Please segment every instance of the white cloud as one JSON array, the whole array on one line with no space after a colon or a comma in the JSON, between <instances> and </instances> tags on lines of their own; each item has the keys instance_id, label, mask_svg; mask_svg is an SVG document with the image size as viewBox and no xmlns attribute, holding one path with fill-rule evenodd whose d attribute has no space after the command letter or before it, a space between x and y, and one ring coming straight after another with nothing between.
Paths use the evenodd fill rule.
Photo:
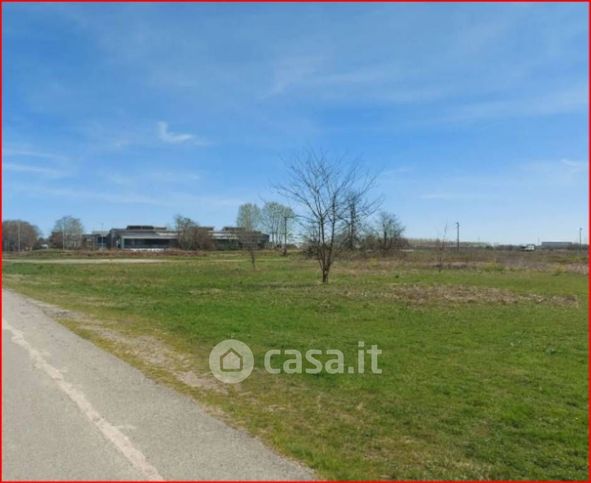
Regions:
<instances>
[{"instance_id":1,"label":"white cloud","mask_svg":"<svg viewBox=\"0 0 591 483\"><path fill-rule=\"evenodd\" d=\"M81 202L91 200L118 205L123 204L128 205L145 205L169 208L180 209L185 206L207 206L211 208L236 208L246 200L241 198L218 196L198 196L191 194L179 192L170 192L165 196L150 196L129 192L111 192L64 188L55 188L39 185L32 185L14 184L10 187L15 193L32 198L47 197L65 198Z\"/></svg>"},{"instance_id":2,"label":"white cloud","mask_svg":"<svg viewBox=\"0 0 591 483\"><path fill-rule=\"evenodd\" d=\"M61 178L69 176L67 172L51 168L18 163L4 162L2 166L3 170L9 172L13 172L24 173L32 175L37 175L42 177L51 178Z\"/></svg>"},{"instance_id":3,"label":"white cloud","mask_svg":"<svg viewBox=\"0 0 591 483\"><path fill-rule=\"evenodd\" d=\"M483 200L492 199L491 196L481 193L457 192L434 192L432 193L427 193L420 196L420 199L425 200L450 201L462 201L479 200Z\"/></svg>"},{"instance_id":4,"label":"white cloud","mask_svg":"<svg viewBox=\"0 0 591 483\"><path fill-rule=\"evenodd\" d=\"M184 171L158 171L145 171L137 173L128 173L126 174L114 172L103 172L101 174L107 181L116 185L128 187L134 186L138 186L144 183L151 182L156 182L160 184L192 184L201 180L202 176L198 172Z\"/></svg>"},{"instance_id":5,"label":"white cloud","mask_svg":"<svg viewBox=\"0 0 591 483\"><path fill-rule=\"evenodd\" d=\"M48 196L63 198L67 198L80 201L83 200L92 200L117 204L136 204L159 205L163 204L158 199L146 196L138 195L131 193L124 193L120 194L116 193L110 193L102 191L98 192L96 191L72 189L68 188L54 188L42 186L33 186L17 185L12 187L16 192L27 195L31 197Z\"/></svg>"},{"instance_id":6,"label":"white cloud","mask_svg":"<svg viewBox=\"0 0 591 483\"><path fill-rule=\"evenodd\" d=\"M44 158L58 160L62 161L68 159L66 156L45 152L27 149L12 149L8 148L3 150L3 156L8 157L31 157Z\"/></svg>"},{"instance_id":7,"label":"white cloud","mask_svg":"<svg viewBox=\"0 0 591 483\"><path fill-rule=\"evenodd\" d=\"M574 160L563 158L563 159L552 161L537 161L524 164L520 167L527 175L529 182L536 182L554 186L560 185L565 186L586 185L587 179L588 164L586 161Z\"/></svg>"},{"instance_id":8,"label":"white cloud","mask_svg":"<svg viewBox=\"0 0 591 483\"><path fill-rule=\"evenodd\" d=\"M168 123L163 121L158 121L158 131L159 139L166 143L177 144L190 142L192 144L200 146L205 146L210 145L208 141L202 138L198 138L194 135L189 133L175 133L169 130Z\"/></svg>"},{"instance_id":9,"label":"white cloud","mask_svg":"<svg viewBox=\"0 0 591 483\"><path fill-rule=\"evenodd\" d=\"M484 101L461 105L452 109L452 114L436 121L441 122L450 122L475 121L487 119L531 116L534 117L579 112L584 112L588 106L588 96L586 84L577 84L568 88L546 93L542 95L528 95L524 97L515 97L506 99L490 101Z\"/></svg>"},{"instance_id":10,"label":"white cloud","mask_svg":"<svg viewBox=\"0 0 591 483\"><path fill-rule=\"evenodd\" d=\"M316 55L310 56L302 56L286 58L279 61L274 70L274 79L270 90L265 97L283 94L287 89L300 86L311 81L318 72L322 59Z\"/></svg>"},{"instance_id":11,"label":"white cloud","mask_svg":"<svg viewBox=\"0 0 591 483\"><path fill-rule=\"evenodd\" d=\"M549 161L535 161L523 164L521 168L529 172L548 173L559 172L557 171L567 172L573 174L581 173L587 171L588 167L588 163L584 161L567 159L566 157L559 160Z\"/></svg>"},{"instance_id":12,"label":"white cloud","mask_svg":"<svg viewBox=\"0 0 591 483\"><path fill-rule=\"evenodd\" d=\"M563 166L573 174L583 173L587 172L589 166L588 162L582 161L578 161L566 159L559 160Z\"/></svg>"}]
</instances>

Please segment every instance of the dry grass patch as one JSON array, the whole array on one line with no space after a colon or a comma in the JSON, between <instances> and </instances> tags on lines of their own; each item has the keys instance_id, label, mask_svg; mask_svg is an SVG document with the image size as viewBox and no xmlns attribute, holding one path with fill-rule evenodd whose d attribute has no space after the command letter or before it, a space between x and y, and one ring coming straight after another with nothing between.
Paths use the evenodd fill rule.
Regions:
<instances>
[{"instance_id":1,"label":"dry grass patch","mask_svg":"<svg viewBox=\"0 0 591 483\"><path fill-rule=\"evenodd\" d=\"M204 389L226 394L227 387L220 383L210 374L203 374L195 368L193 357L189 354L183 353L166 342L152 335L135 335L131 333L126 333L127 323L101 321L75 311L64 309L58 306L31 299L31 301L44 311L49 317L59 321L75 332L103 345L108 345L110 349L124 358L131 358L137 360L159 371L164 371L182 384L194 389Z\"/></svg>"},{"instance_id":2,"label":"dry grass patch","mask_svg":"<svg viewBox=\"0 0 591 483\"><path fill-rule=\"evenodd\" d=\"M419 284L405 285L392 284L390 291L378 292L378 296L384 298L390 298L394 300L407 302L413 304L474 304L478 303L491 304L506 304L529 303L559 305L573 305L578 306L578 299L576 295L560 296L556 295L546 296L533 293L522 294L507 290L496 288L455 285L423 285Z\"/></svg>"},{"instance_id":3,"label":"dry grass patch","mask_svg":"<svg viewBox=\"0 0 591 483\"><path fill-rule=\"evenodd\" d=\"M382 285L377 288L370 286L360 287L348 286L344 287L335 285L312 287L296 287L287 285L275 284L266 286L276 294L282 294L279 300L284 300L296 294L310 300L319 300L334 301L340 298L356 301L386 301L399 302L411 305L444 305L477 304L505 305L526 303L545 304L556 306L579 306L579 301L577 295L544 295L533 293L520 293L506 289L450 284L407 284L392 283ZM223 294L224 292L216 290L210 294Z\"/></svg>"}]
</instances>

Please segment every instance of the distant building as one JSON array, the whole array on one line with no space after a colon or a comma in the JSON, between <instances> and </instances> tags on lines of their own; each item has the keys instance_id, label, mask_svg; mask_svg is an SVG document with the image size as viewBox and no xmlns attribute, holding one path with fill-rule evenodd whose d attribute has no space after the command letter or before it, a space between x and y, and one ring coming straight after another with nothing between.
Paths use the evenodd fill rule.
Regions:
<instances>
[{"instance_id":1,"label":"distant building","mask_svg":"<svg viewBox=\"0 0 591 483\"><path fill-rule=\"evenodd\" d=\"M96 231L83 235L83 244L86 249L101 249L146 250L159 251L178 247L179 234L176 230L150 225L129 225L125 228L113 228L108 231ZM256 231L248 232L239 227L225 227L221 230L216 231L213 227L199 227L210 236L216 250L242 249L246 242L253 244L258 248L265 248L269 242L269 235Z\"/></svg>"},{"instance_id":2,"label":"distant building","mask_svg":"<svg viewBox=\"0 0 591 483\"><path fill-rule=\"evenodd\" d=\"M554 250L555 249L572 249L577 247L579 246L571 242L553 241L546 241L541 243L541 248L544 249Z\"/></svg>"},{"instance_id":3,"label":"distant building","mask_svg":"<svg viewBox=\"0 0 591 483\"><path fill-rule=\"evenodd\" d=\"M256 246L259 248L265 248L269 242L269 235L263 233L259 231L247 231L240 227L231 227L227 226L222 228L222 230L217 231L211 230L211 236L216 248L220 250L229 249L238 249L243 248L245 241Z\"/></svg>"},{"instance_id":4,"label":"distant building","mask_svg":"<svg viewBox=\"0 0 591 483\"><path fill-rule=\"evenodd\" d=\"M82 237L82 243L84 248L91 249L106 249L107 247L108 231L93 231L89 234L84 234Z\"/></svg>"},{"instance_id":5,"label":"distant building","mask_svg":"<svg viewBox=\"0 0 591 483\"><path fill-rule=\"evenodd\" d=\"M174 230L170 230L164 227L157 227L149 225L129 225L124 229L114 228L109 231L108 238L108 247L113 248L135 250L161 250L175 248L178 244L178 233Z\"/></svg>"}]
</instances>

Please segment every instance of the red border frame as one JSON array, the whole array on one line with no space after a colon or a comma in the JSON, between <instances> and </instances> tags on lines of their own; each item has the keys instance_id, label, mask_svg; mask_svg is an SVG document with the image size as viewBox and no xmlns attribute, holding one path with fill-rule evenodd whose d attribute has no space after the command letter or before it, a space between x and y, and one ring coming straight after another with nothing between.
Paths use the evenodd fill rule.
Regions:
<instances>
[{"instance_id":1,"label":"red border frame","mask_svg":"<svg viewBox=\"0 0 591 483\"><path fill-rule=\"evenodd\" d=\"M0 167L2 162L3 139L2 135L3 119L3 102L3 51L2 47L3 9L3 3L558 3L588 3L588 93L591 100L591 31L591 0L432 0L262 0L113 0L0 0L0 151ZM591 307L588 307L588 407L588 479L583 481L591 482L591 333ZM591 235L591 194L589 190L591 186L591 168L588 173L588 239ZM588 105L588 162L591 167L591 110ZM476 480L480 482L517 483L532 483L537 480ZM588 259L588 295L591 299L591 259ZM83 483L100 482L108 480L60 480L61 482L72 481ZM3 479L2 464L2 449L0 445L0 482L9 481ZM451 483L455 481L472 481L470 480L427 480L433 483ZM0 284L2 280L2 244L0 244ZM415 483L426 480L391 480L400 483ZM0 406L0 442L3 434L1 431L3 418L1 404ZM0 356L2 351L3 331L0 329ZM125 483L139 483L141 480L119 480ZM19 480L20 483L36 483L37 480ZM204 483L220 483L214 480L198 480ZM374 480L346 480L350 481L361 481L365 483L374 483ZM2 170L0 170L0 185L3 186ZM2 398L3 387L0 383L0 402ZM555 483L562 483L562 480L546 480ZM179 480L166 480L175 483L183 483ZM2 358L0 357L0 370L2 370ZM2 210L2 199L0 199L0 210ZM591 252L591 245L588 249L588 256ZM42 480L50 483L55 480ZM329 480L316 480L322 483ZM288 481L285 483L296 483L296 481ZM0 298L0 310L3 303ZM0 225L0 236L3 229Z\"/></svg>"}]
</instances>

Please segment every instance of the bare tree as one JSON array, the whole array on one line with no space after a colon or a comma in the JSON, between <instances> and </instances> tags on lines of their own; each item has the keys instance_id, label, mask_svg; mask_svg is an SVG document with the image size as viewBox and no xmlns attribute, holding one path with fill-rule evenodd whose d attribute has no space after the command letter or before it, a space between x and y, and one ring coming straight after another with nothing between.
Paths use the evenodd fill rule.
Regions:
<instances>
[{"instance_id":1,"label":"bare tree","mask_svg":"<svg viewBox=\"0 0 591 483\"><path fill-rule=\"evenodd\" d=\"M256 269L256 252L260 247L262 233L258 230L261 224L261 209L255 204L251 203L247 203L239 206L236 224L238 228L235 232L242 248L247 250L249 254L253 270Z\"/></svg>"},{"instance_id":2,"label":"bare tree","mask_svg":"<svg viewBox=\"0 0 591 483\"><path fill-rule=\"evenodd\" d=\"M346 198L346 209L344 219L343 243L345 248L349 250L354 250L360 247L360 238L364 229L364 221L372 215L379 206L379 199L369 203L366 198L366 194L358 191L351 191Z\"/></svg>"},{"instance_id":3,"label":"bare tree","mask_svg":"<svg viewBox=\"0 0 591 483\"><path fill-rule=\"evenodd\" d=\"M285 219L293 216L293 210L289 207L277 202L272 201L270 202L266 202L261 210L261 227L269 234L271 244L278 247L283 242L285 227Z\"/></svg>"},{"instance_id":4,"label":"bare tree","mask_svg":"<svg viewBox=\"0 0 591 483\"><path fill-rule=\"evenodd\" d=\"M192 219L180 215L176 215L174 219L174 223L178 238L178 245L180 249L185 250L190 250L194 249L192 237L192 231L197 225Z\"/></svg>"},{"instance_id":5,"label":"bare tree","mask_svg":"<svg viewBox=\"0 0 591 483\"><path fill-rule=\"evenodd\" d=\"M270 237L270 242L272 246L277 247L284 245L284 250L288 239L291 235L293 224L294 224L295 214L290 207L277 202L266 202L261 210L261 226Z\"/></svg>"},{"instance_id":6,"label":"bare tree","mask_svg":"<svg viewBox=\"0 0 591 483\"><path fill-rule=\"evenodd\" d=\"M68 215L58 219L55 223L50 236L50 242L53 247L65 249L79 249L82 245L82 235L84 230L80 219Z\"/></svg>"},{"instance_id":7,"label":"bare tree","mask_svg":"<svg viewBox=\"0 0 591 483\"><path fill-rule=\"evenodd\" d=\"M190 218L179 215L176 215L174 221L175 229L178 235L178 244L180 249L185 250L207 250L212 249L214 245L210 230L202 227L196 222Z\"/></svg>"},{"instance_id":8,"label":"bare tree","mask_svg":"<svg viewBox=\"0 0 591 483\"><path fill-rule=\"evenodd\" d=\"M284 206L276 202L265 202L261 210L261 224L264 229L269 235L272 246L276 246L280 243L279 239L281 226L283 222L282 215Z\"/></svg>"},{"instance_id":9,"label":"bare tree","mask_svg":"<svg viewBox=\"0 0 591 483\"><path fill-rule=\"evenodd\" d=\"M210 229L198 225L200 224L185 216L177 215L174 218L174 226L178 236L178 242L180 250L209 250L213 249L214 245Z\"/></svg>"},{"instance_id":10,"label":"bare tree","mask_svg":"<svg viewBox=\"0 0 591 483\"><path fill-rule=\"evenodd\" d=\"M375 230L379 241L379 246L383 253L387 253L396 248L400 248L402 241L402 235L405 229L398 219L395 214L382 211L377 216L376 226Z\"/></svg>"},{"instance_id":11,"label":"bare tree","mask_svg":"<svg viewBox=\"0 0 591 483\"><path fill-rule=\"evenodd\" d=\"M356 220L360 221L365 214L373 211L379 201L369 199L369 193L374 183L375 178L362 171L358 162L350 163L343 159L329 160L325 154L310 151L304 156L297 159L288 167L289 179L287 183L277 187L280 193L292 200L298 205L301 211L298 218L303 223L308 234L308 243L318 262L321 270L323 283L328 283L330 271L334 261L342 245L339 240L347 226L347 219L350 214L351 200L355 200Z\"/></svg>"},{"instance_id":12,"label":"bare tree","mask_svg":"<svg viewBox=\"0 0 591 483\"><path fill-rule=\"evenodd\" d=\"M2 246L4 251L27 251L33 249L38 243L41 235L38 227L26 221L20 220L6 220L2 222Z\"/></svg>"},{"instance_id":13,"label":"bare tree","mask_svg":"<svg viewBox=\"0 0 591 483\"><path fill-rule=\"evenodd\" d=\"M211 250L215 248L215 244L212 235L211 230L200 226L192 227L191 235L193 249L198 250Z\"/></svg>"}]
</instances>

